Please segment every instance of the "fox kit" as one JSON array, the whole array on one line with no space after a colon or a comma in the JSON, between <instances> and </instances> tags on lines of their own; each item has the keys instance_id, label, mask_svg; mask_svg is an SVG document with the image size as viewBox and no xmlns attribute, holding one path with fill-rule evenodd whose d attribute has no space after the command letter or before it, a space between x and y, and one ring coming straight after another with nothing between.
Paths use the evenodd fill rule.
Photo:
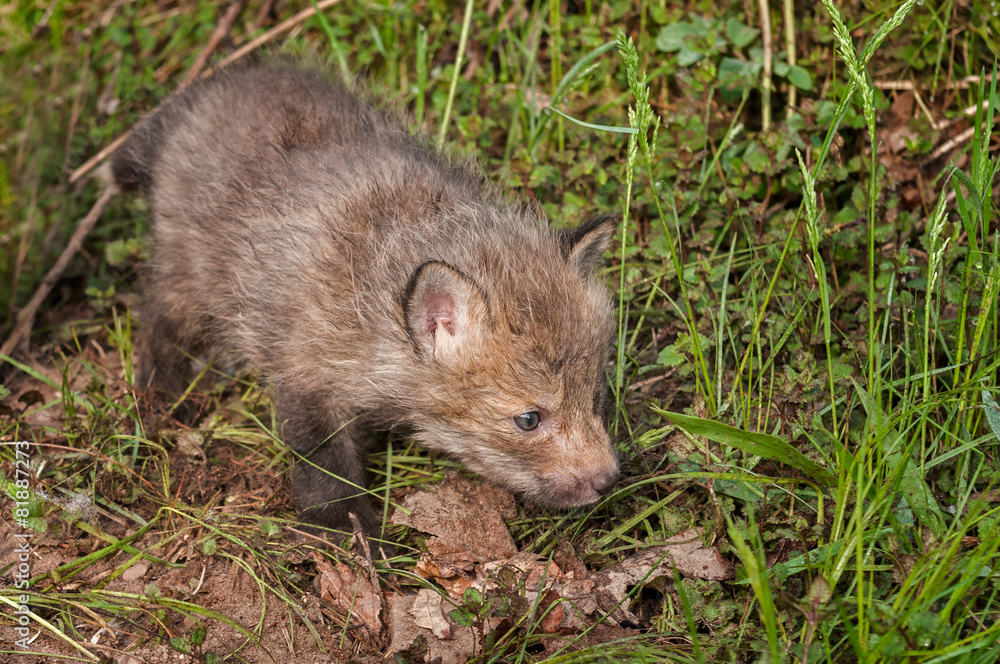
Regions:
<instances>
[{"instance_id":1,"label":"fox kit","mask_svg":"<svg viewBox=\"0 0 1000 664\"><path fill-rule=\"evenodd\" d=\"M614 233L614 218L598 217L567 231L552 231L531 212L493 189L473 165L459 165L435 152L392 117L314 72L284 63L229 71L173 96L141 124L115 156L111 167L119 187L147 191L153 211L153 257L146 276L146 301L140 312L146 349L138 359L140 383L169 391L182 389L189 379L183 348L195 348L236 361L264 376L273 388L279 434L297 456L292 475L293 495L304 520L344 530L353 511L371 535L380 522L364 490L363 450L382 432L402 427L426 447L453 456L480 475L543 505L569 507L592 503L617 482L617 460L604 425L606 370L613 324L610 296L595 270Z\"/></svg>"}]
</instances>

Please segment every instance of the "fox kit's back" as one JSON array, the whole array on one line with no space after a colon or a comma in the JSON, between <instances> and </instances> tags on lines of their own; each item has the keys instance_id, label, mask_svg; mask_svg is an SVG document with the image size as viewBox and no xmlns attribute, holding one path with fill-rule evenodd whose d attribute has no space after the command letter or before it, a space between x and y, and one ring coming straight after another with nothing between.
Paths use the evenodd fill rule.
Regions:
<instances>
[{"instance_id":1,"label":"fox kit's back","mask_svg":"<svg viewBox=\"0 0 1000 664\"><path fill-rule=\"evenodd\" d=\"M305 519L343 529L353 511L370 531L378 523L372 506L363 495L364 466L358 452L380 432L404 426L426 447L450 454L481 475L542 504L566 507L594 502L617 479L617 462L603 423L612 316L608 293L595 268L614 231L613 220L604 216L557 233L484 182L474 167L451 162L408 133L402 124L316 73L286 65L229 72L175 96L143 123L114 159L113 170L121 186L149 190L154 216L153 251L142 318L147 349L139 359L140 382L172 392L190 380L182 348L200 346L211 353L228 355L265 376L273 386L281 436L297 454L292 490Z\"/></svg>"}]
</instances>

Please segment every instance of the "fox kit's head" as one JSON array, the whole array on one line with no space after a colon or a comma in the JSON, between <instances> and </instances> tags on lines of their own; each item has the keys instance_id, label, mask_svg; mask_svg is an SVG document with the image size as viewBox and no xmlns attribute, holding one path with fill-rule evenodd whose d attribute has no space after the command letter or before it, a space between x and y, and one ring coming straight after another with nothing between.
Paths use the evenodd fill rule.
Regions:
<instances>
[{"instance_id":1,"label":"fox kit's head","mask_svg":"<svg viewBox=\"0 0 1000 664\"><path fill-rule=\"evenodd\" d=\"M425 446L455 455L472 470L538 503L561 508L593 503L614 485L618 476L617 458L605 428L606 368L613 325L612 309L606 286L596 276L596 266L614 233L614 218L600 217L534 246L512 237L510 246L491 248L474 257L475 273L438 261L425 262L412 274L403 299L407 330L419 363L426 394L420 395L418 411L411 416Z\"/></svg>"}]
</instances>

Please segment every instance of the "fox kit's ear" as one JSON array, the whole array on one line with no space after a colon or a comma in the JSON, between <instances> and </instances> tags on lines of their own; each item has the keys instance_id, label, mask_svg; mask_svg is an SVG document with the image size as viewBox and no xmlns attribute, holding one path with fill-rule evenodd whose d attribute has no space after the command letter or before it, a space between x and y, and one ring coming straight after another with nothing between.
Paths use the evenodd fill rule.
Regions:
<instances>
[{"instance_id":1,"label":"fox kit's ear","mask_svg":"<svg viewBox=\"0 0 1000 664\"><path fill-rule=\"evenodd\" d=\"M452 361L475 345L487 322L487 311L485 299L476 284L460 271L443 262L429 261L417 268L411 277L404 295L404 308L408 333L420 355L425 358L445 362Z\"/></svg>"},{"instance_id":2,"label":"fox kit's ear","mask_svg":"<svg viewBox=\"0 0 1000 664\"><path fill-rule=\"evenodd\" d=\"M610 245L614 235L619 217L614 215L598 215L584 222L577 227L560 231L560 240L564 256L569 264L582 276L587 277L591 276L604 253Z\"/></svg>"}]
</instances>

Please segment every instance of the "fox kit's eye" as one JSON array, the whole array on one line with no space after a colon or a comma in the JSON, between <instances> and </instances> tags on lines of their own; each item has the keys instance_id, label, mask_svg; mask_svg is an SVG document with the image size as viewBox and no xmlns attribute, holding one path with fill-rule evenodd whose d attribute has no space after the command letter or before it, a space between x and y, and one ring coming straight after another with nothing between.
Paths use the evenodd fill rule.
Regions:
<instances>
[{"instance_id":1,"label":"fox kit's eye","mask_svg":"<svg viewBox=\"0 0 1000 664\"><path fill-rule=\"evenodd\" d=\"M540 414L536 411L530 411L514 417L513 420L517 427L524 431L530 431L536 428L540 422Z\"/></svg>"}]
</instances>

